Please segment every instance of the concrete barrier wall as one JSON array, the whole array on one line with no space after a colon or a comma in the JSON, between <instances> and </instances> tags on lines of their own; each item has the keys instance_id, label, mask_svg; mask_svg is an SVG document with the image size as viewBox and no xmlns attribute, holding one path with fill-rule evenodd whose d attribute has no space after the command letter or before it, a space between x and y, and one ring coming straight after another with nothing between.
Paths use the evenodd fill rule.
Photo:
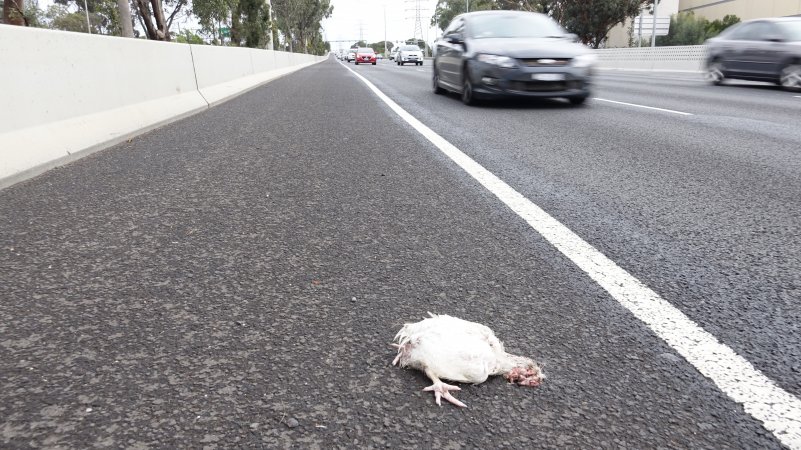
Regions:
<instances>
[{"instance_id":1,"label":"concrete barrier wall","mask_svg":"<svg viewBox=\"0 0 801 450\"><path fill-rule=\"evenodd\" d=\"M272 79L325 59L321 57L253 49L188 45L0 25L0 188L7 186L121 141L129 137L203 110Z\"/></svg>"}]
</instances>

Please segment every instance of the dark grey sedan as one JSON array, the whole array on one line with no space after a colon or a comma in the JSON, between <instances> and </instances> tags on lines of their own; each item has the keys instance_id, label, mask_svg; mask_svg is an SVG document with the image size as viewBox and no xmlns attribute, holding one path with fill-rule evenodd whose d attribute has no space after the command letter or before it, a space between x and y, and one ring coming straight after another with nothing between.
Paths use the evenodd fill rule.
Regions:
<instances>
[{"instance_id":1,"label":"dark grey sedan","mask_svg":"<svg viewBox=\"0 0 801 450\"><path fill-rule=\"evenodd\" d=\"M707 41L708 57L706 63L706 78L714 84L721 84L726 78L772 82L794 91L801 90L801 17L780 18L752 20L730 27L718 36Z\"/></svg>"},{"instance_id":2,"label":"dark grey sedan","mask_svg":"<svg viewBox=\"0 0 801 450\"><path fill-rule=\"evenodd\" d=\"M473 104L478 98L502 96L546 97L562 97L577 105L583 103L590 94L590 84L593 66L597 58L590 48L576 42L576 36L565 32L555 21L543 14L514 11L481 11L456 16L435 45L433 77L434 92L440 94L447 90L460 93L464 104Z\"/></svg>"}]
</instances>

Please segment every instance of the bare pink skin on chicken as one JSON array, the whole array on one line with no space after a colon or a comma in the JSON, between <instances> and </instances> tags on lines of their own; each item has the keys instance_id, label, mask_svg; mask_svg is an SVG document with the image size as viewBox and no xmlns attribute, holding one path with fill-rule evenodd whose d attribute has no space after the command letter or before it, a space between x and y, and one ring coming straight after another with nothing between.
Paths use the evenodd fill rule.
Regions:
<instances>
[{"instance_id":1,"label":"bare pink skin on chicken","mask_svg":"<svg viewBox=\"0 0 801 450\"><path fill-rule=\"evenodd\" d=\"M542 380L542 375L538 367L531 368L517 367L513 367L510 371L503 375L510 383L516 383L522 386L526 386L535 387L540 385Z\"/></svg>"}]
</instances>

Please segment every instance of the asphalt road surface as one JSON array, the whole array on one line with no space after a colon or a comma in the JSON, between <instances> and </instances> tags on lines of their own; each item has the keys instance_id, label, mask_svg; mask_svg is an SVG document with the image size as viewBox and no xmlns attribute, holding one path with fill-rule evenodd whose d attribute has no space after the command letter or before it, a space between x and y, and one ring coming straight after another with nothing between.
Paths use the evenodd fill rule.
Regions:
<instances>
[{"instance_id":1,"label":"asphalt road surface","mask_svg":"<svg viewBox=\"0 0 801 450\"><path fill-rule=\"evenodd\" d=\"M399 116L346 67L332 59L270 83L218 106L0 192L0 447L148 447L631 448L780 448L783 441L560 251ZM714 88L689 75L602 72L592 99L582 108L561 101L495 102L476 108L430 91L430 68L383 63L351 67L417 119L545 211L747 361L796 401L801 389L801 97L764 85L742 83ZM511 351L541 361L548 379L538 388L516 387L498 378L456 394L469 408L436 407L423 374L390 366L395 350L388 345L403 323L420 319L430 310L490 325Z\"/></svg>"}]
</instances>

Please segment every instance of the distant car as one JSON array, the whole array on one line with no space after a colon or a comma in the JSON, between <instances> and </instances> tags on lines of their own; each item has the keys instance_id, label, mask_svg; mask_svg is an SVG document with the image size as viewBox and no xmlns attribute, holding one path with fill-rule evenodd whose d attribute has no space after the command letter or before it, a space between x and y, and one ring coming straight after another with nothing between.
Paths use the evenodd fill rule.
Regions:
<instances>
[{"instance_id":1,"label":"distant car","mask_svg":"<svg viewBox=\"0 0 801 450\"><path fill-rule=\"evenodd\" d=\"M359 48L356 53L355 60L355 64L357 65L361 63L365 64L369 64L376 65L377 59L375 52L372 48Z\"/></svg>"},{"instance_id":2,"label":"distant car","mask_svg":"<svg viewBox=\"0 0 801 450\"><path fill-rule=\"evenodd\" d=\"M355 60L356 56L356 52L352 50L347 53L347 62L349 62L349 63Z\"/></svg>"},{"instance_id":3,"label":"distant car","mask_svg":"<svg viewBox=\"0 0 801 450\"><path fill-rule=\"evenodd\" d=\"M396 63L399 65L404 65L407 63L413 63L416 65L423 65L423 54L420 48L416 45L403 45L399 47L398 52L396 56Z\"/></svg>"},{"instance_id":4,"label":"distant car","mask_svg":"<svg viewBox=\"0 0 801 450\"><path fill-rule=\"evenodd\" d=\"M772 82L780 85L788 90L797 91L801 90L801 17L758 19L740 23L726 29L718 36L707 41L707 55L705 77L712 83L716 85L722 84L726 78Z\"/></svg>"},{"instance_id":5,"label":"distant car","mask_svg":"<svg viewBox=\"0 0 801 450\"><path fill-rule=\"evenodd\" d=\"M463 103L470 105L485 97L506 97L510 96L531 97L565 98L575 105L582 104L590 95L592 73L597 57L591 49L576 42L576 36L566 32L549 16L538 13L496 10L467 13L455 17L436 44L435 56L433 62L433 88L435 93L442 94L447 90L460 93Z\"/></svg>"},{"instance_id":6,"label":"distant car","mask_svg":"<svg viewBox=\"0 0 801 450\"><path fill-rule=\"evenodd\" d=\"M399 48L400 47L395 47L390 51L389 58L390 60L394 60L396 59Z\"/></svg>"}]
</instances>

